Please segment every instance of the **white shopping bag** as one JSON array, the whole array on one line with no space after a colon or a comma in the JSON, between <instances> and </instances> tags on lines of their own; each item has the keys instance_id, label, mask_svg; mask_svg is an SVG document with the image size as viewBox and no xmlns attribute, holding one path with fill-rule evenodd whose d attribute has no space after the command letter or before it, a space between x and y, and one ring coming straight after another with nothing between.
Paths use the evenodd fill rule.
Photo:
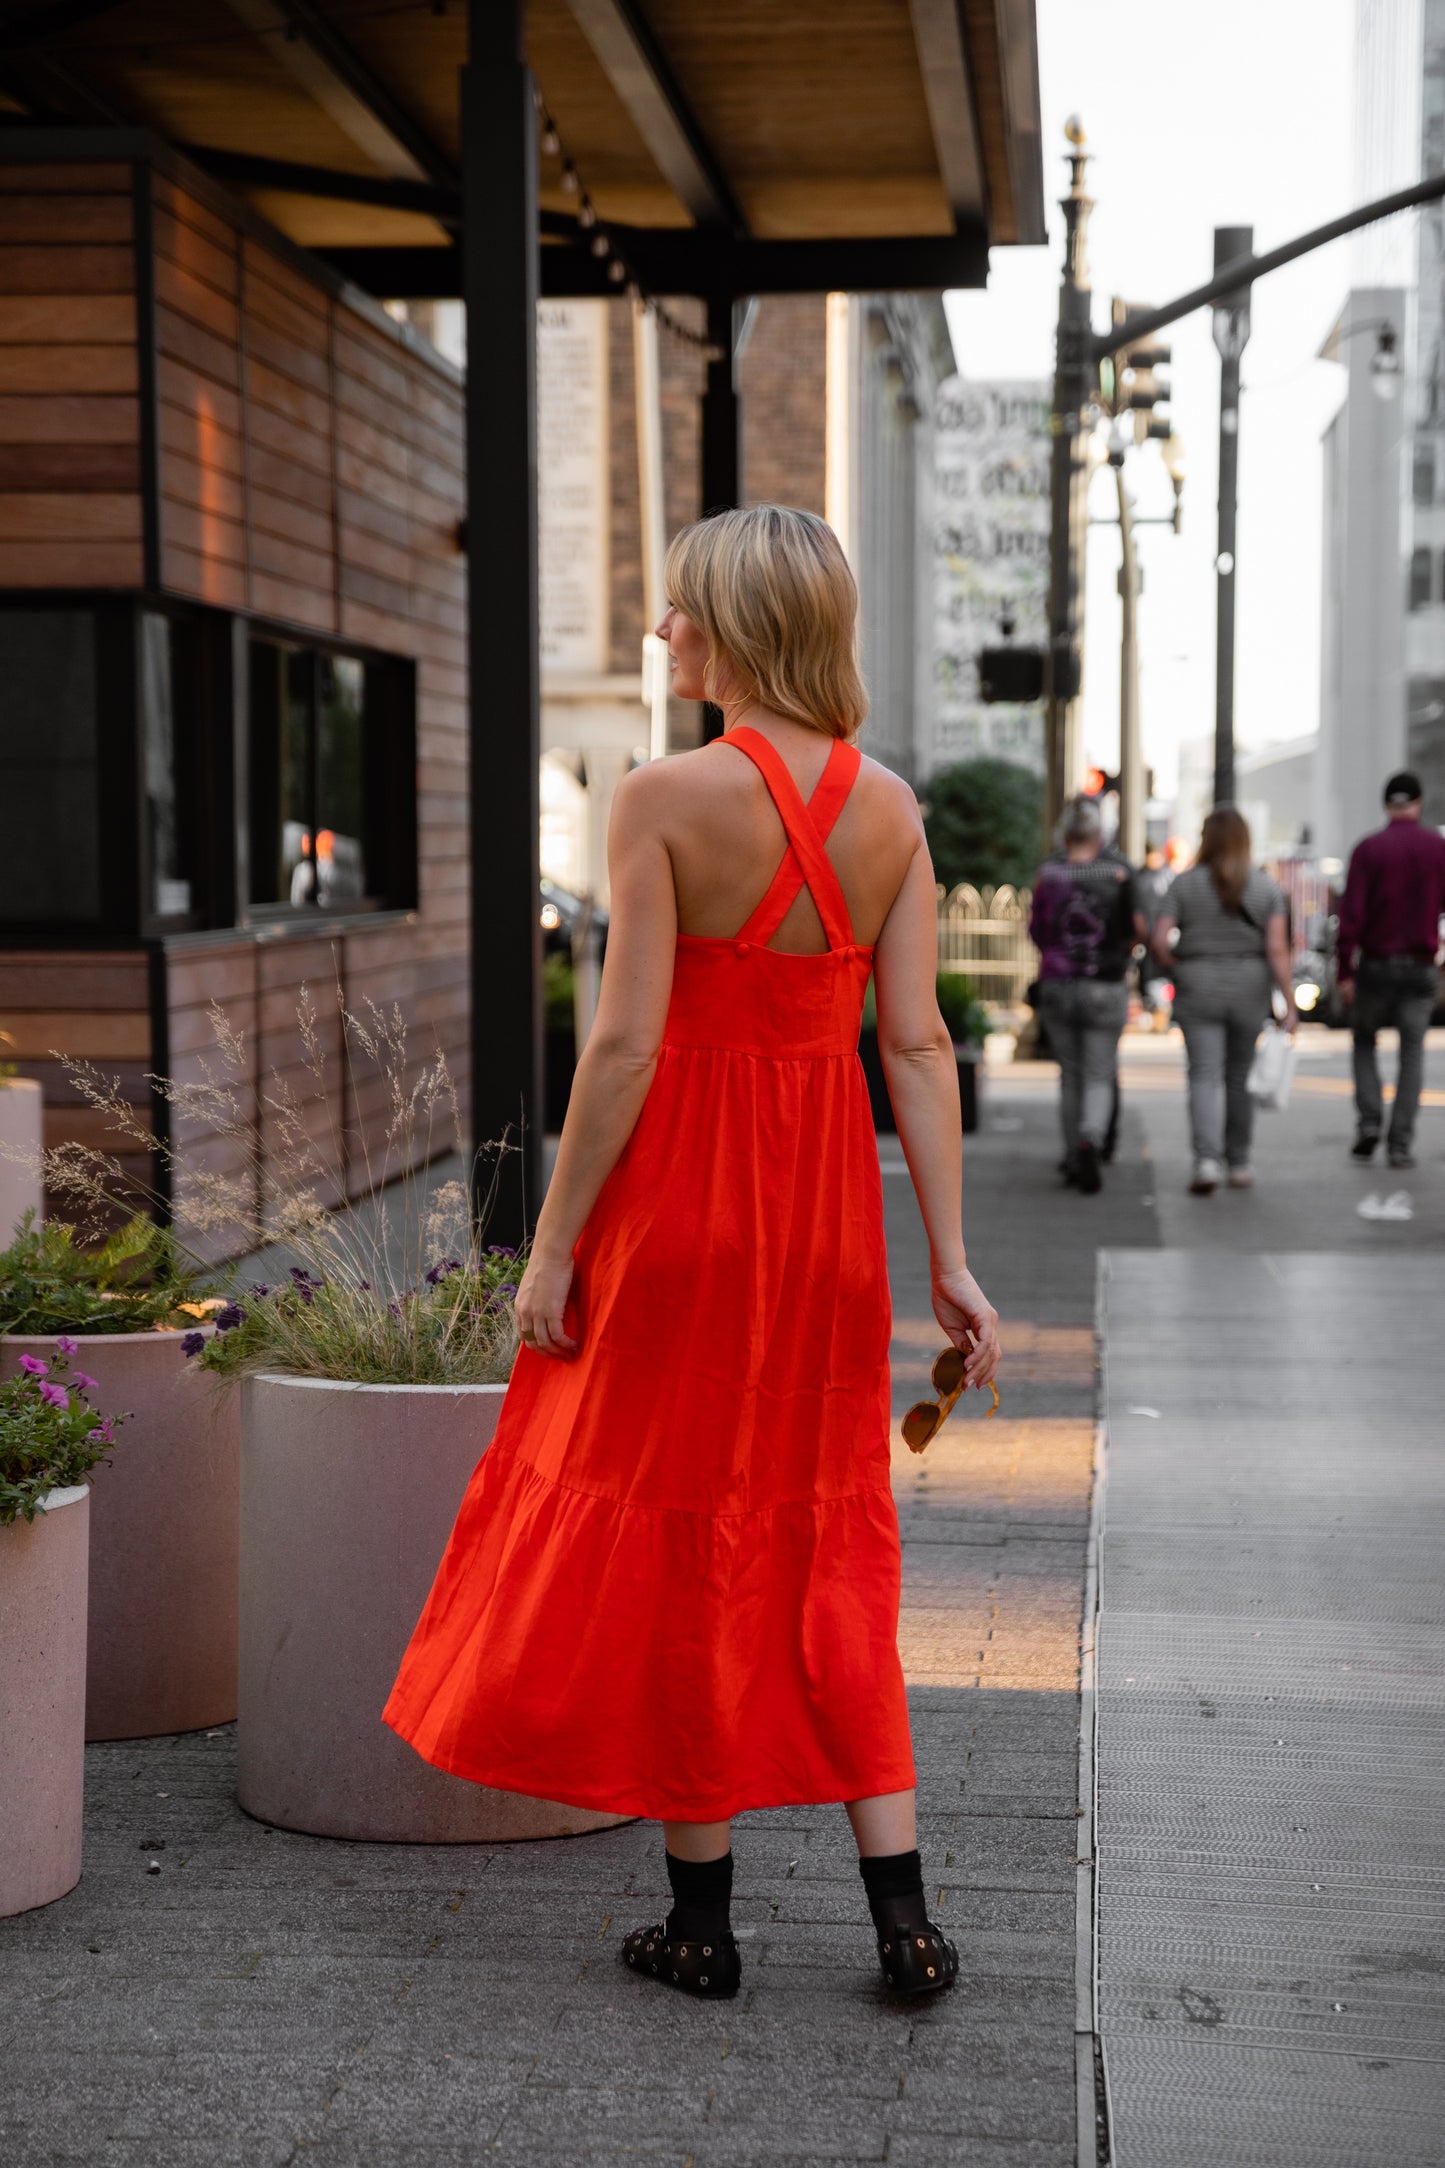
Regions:
<instances>
[{"instance_id":1,"label":"white shopping bag","mask_svg":"<svg viewBox=\"0 0 1445 2168\"><path fill-rule=\"evenodd\" d=\"M1248 1075L1246 1088L1259 1107L1284 1111L1288 1106L1296 1062L1297 1049L1292 1035L1274 1023L1268 1023L1258 1041Z\"/></svg>"}]
</instances>

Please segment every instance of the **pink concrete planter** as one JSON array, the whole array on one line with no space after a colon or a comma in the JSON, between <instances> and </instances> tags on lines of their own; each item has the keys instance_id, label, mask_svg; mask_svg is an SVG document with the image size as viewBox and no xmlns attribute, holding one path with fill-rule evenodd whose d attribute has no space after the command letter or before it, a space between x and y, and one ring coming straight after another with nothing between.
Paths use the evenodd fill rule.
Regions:
<instances>
[{"instance_id":1,"label":"pink concrete planter","mask_svg":"<svg viewBox=\"0 0 1445 2168\"><path fill-rule=\"evenodd\" d=\"M611 1826L623 1819L487 1789L427 1765L382 1723L381 1714L476 1462L493 1435L504 1391L500 1386L373 1386L269 1375L247 1379L242 1387L241 1622L238 1795L243 1809L265 1821L323 1836L396 1842L476 1842L552 1837Z\"/></svg>"},{"instance_id":2,"label":"pink concrete planter","mask_svg":"<svg viewBox=\"0 0 1445 2168\"><path fill-rule=\"evenodd\" d=\"M0 1248L6 1248L14 1238L25 1210L33 1208L38 1223L42 1212L43 1194L39 1165L43 1142L44 1103L41 1084L28 1078L0 1079ZM12 1150L24 1154L21 1160L10 1157Z\"/></svg>"},{"instance_id":3,"label":"pink concrete planter","mask_svg":"<svg viewBox=\"0 0 1445 2168\"><path fill-rule=\"evenodd\" d=\"M83 1792L89 1494L84 1486L51 1491L32 1523L21 1519L0 1529L0 1844L0 1918L52 1902L72 1889L80 1878Z\"/></svg>"},{"instance_id":4,"label":"pink concrete planter","mask_svg":"<svg viewBox=\"0 0 1445 2168\"><path fill-rule=\"evenodd\" d=\"M98 1379L97 1409L134 1414L119 1431L112 1462L95 1468L92 1484L86 1737L94 1740L159 1735L228 1722L236 1715L237 1518L239 1438L237 1394L184 1359L179 1330L80 1336L73 1365ZM0 1337L0 1377L13 1375L22 1352L53 1357L54 1337Z\"/></svg>"}]
</instances>

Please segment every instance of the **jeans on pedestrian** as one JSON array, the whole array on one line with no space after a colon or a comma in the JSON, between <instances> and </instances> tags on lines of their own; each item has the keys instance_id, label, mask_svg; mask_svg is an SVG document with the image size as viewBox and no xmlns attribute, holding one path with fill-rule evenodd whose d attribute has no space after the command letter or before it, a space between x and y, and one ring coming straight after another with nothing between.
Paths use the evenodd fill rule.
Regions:
<instances>
[{"instance_id":1,"label":"jeans on pedestrian","mask_svg":"<svg viewBox=\"0 0 1445 2168\"><path fill-rule=\"evenodd\" d=\"M1048 1039L1060 1066L1061 1119L1066 1153L1073 1155L1082 1141L1103 1148L1113 1109L1117 1044L1127 1016L1128 992L1123 982L1088 979L1046 979L1040 983L1039 1000Z\"/></svg>"},{"instance_id":2,"label":"jeans on pedestrian","mask_svg":"<svg viewBox=\"0 0 1445 2168\"><path fill-rule=\"evenodd\" d=\"M1398 1073L1388 1135L1388 1149L1407 1153L1411 1149L1423 1078L1423 1043L1436 1000L1438 974L1434 966L1402 958L1363 958L1358 966L1352 1018L1354 1084L1358 1126L1362 1135L1378 1136L1384 1128L1384 1107L1376 1054L1376 1033L1392 1025L1399 1035Z\"/></svg>"},{"instance_id":3,"label":"jeans on pedestrian","mask_svg":"<svg viewBox=\"0 0 1445 2168\"><path fill-rule=\"evenodd\" d=\"M1225 1161L1231 1169L1249 1164L1255 1109L1245 1085L1259 1033L1270 1012L1270 971L1262 959L1205 959L1179 974L1175 1011L1186 1045L1192 1150L1196 1160Z\"/></svg>"}]
</instances>

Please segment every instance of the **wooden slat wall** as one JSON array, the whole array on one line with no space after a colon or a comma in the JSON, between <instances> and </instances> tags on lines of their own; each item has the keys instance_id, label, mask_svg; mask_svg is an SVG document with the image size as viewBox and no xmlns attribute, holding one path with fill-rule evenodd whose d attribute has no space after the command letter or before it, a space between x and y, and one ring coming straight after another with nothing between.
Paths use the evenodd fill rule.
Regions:
<instances>
[{"instance_id":1,"label":"wooden slat wall","mask_svg":"<svg viewBox=\"0 0 1445 2168\"><path fill-rule=\"evenodd\" d=\"M465 1100L468 1068L465 562L456 545L464 504L464 397L450 374L169 179L152 174L161 580L170 593L413 659L417 665L420 907L414 922L259 943L248 933L201 951L170 943L170 1042L173 1073L193 1077L209 1040L207 999L233 1000L261 1070L295 1078L294 1003L303 978L334 1029L335 945L350 999L402 1007L415 1065L444 1049ZM128 166L0 167L0 586L143 585L131 170ZM175 1137L198 1166L233 1171L234 1151L180 1123ZM379 1138L386 1119L379 1086L364 1084L345 1117ZM331 1189L355 1185L358 1154L331 1152ZM144 985L127 1030L150 1062Z\"/></svg>"},{"instance_id":2,"label":"wooden slat wall","mask_svg":"<svg viewBox=\"0 0 1445 2168\"><path fill-rule=\"evenodd\" d=\"M140 455L131 167L124 165L0 165L0 588L135 587L142 578Z\"/></svg>"},{"instance_id":3,"label":"wooden slat wall","mask_svg":"<svg viewBox=\"0 0 1445 2168\"><path fill-rule=\"evenodd\" d=\"M3 1050L23 1075L42 1082L45 1098L44 1140L47 1151L67 1143L79 1143L115 1154L138 1197L155 1183L156 1167L149 1153L129 1145L121 1151L104 1118L89 1107L69 1079L61 1056L91 1062L107 1080L113 1079L143 1127L150 1130L150 1094L146 1076L153 1067L147 958L143 952L13 951L0 953L0 1026L14 1043ZM71 1201L48 1195L46 1216L73 1221L79 1208Z\"/></svg>"}]
</instances>

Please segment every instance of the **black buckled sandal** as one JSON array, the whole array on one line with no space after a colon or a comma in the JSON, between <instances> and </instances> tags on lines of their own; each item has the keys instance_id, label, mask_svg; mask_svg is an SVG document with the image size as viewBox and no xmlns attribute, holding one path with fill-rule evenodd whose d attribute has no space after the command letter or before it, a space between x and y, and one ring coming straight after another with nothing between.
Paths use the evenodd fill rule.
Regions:
<instances>
[{"instance_id":1,"label":"black buckled sandal","mask_svg":"<svg viewBox=\"0 0 1445 2168\"><path fill-rule=\"evenodd\" d=\"M622 1956L631 1969L706 2000L732 1998L739 1992L741 1965L736 1939L728 1931L707 1942L696 1939L670 1941L663 1923L628 1934L622 1944Z\"/></svg>"},{"instance_id":2,"label":"black buckled sandal","mask_svg":"<svg viewBox=\"0 0 1445 2168\"><path fill-rule=\"evenodd\" d=\"M895 1994L914 1995L931 1993L951 1987L957 1976L959 1962L956 1947L932 1922L926 1922L922 1932L906 1929L887 1939L879 1938L878 1947L886 1987Z\"/></svg>"}]
</instances>

